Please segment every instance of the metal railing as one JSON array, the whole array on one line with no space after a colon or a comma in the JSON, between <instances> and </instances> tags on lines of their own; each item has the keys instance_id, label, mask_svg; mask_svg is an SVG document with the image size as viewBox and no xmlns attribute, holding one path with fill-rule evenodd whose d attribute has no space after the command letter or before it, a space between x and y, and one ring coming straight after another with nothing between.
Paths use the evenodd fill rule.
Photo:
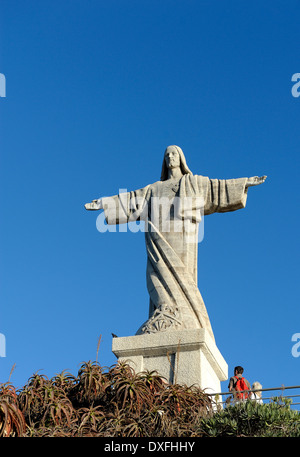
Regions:
<instances>
[{"instance_id":1,"label":"metal railing","mask_svg":"<svg viewBox=\"0 0 300 457\"><path fill-rule=\"evenodd\" d=\"M264 393L262 392L280 391L279 395L269 396L265 396L262 394L260 398L263 403L267 403L274 399L274 397L285 398L292 400L291 407L293 407L296 405L300 405L300 401L298 401L300 396L300 385L294 386L287 386L281 385L283 386L270 388L260 389L251 389L239 392L248 392L248 394L259 392ZM235 392L231 391L226 392L212 393L207 393L208 396L215 397L215 400L219 404L224 404L228 403L228 399L235 401ZM284 395L286 390L296 390L296 393L288 395ZM222 397L221 401L216 398L217 397ZM223 399L224 397L228 397L224 400ZM254 401L258 399L253 398ZM294 398L297 401L293 401Z\"/></svg>"}]
</instances>

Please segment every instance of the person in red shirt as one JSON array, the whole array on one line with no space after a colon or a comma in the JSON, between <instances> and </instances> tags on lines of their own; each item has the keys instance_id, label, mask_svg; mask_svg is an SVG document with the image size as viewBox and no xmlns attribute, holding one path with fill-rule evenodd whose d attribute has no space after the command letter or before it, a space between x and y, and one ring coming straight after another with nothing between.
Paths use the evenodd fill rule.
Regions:
<instances>
[{"instance_id":1,"label":"person in red shirt","mask_svg":"<svg viewBox=\"0 0 300 457\"><path fill-rule=\"evenodd\" d=\"M242 376L244 371L243 367L237 365L234 369L234 376L230 378L228 388L230 392L233 392L234 398L235 399L240 400L244 400L248 398L249 394L250 393L244 392L240 392L246 390L250 390L251 388L250 384L248 380Z\"/></svg>"}]
</instances>

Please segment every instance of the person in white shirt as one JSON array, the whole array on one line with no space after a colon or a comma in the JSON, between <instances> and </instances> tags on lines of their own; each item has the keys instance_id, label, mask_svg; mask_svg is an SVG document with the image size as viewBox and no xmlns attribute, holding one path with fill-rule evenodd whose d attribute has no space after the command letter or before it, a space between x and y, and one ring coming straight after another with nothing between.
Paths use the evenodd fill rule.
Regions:
<instances>
[{"instance_id":1,"label":"person in white shirt","mask_svg":"<svg viewBox=\"0 0 300 457\"><path fill-rule=\"evenodd\" d=\"M257 381L252 384L252 390L256 390L255 392L251 392L251 400L255 400L257 403L262 404L263 404L262 396L262 392L258 390L261 389L262 389L262 385Z\"/></svg>"}]
</instances>

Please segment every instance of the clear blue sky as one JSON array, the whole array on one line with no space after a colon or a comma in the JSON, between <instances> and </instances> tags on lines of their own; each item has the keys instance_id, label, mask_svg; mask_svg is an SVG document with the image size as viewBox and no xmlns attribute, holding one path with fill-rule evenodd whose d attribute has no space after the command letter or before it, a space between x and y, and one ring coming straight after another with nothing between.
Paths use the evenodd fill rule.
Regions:
<instances>
[{"instance_id":1,"label":"clear blue sky","mask_svg":"<svg viewBox=\"0 0 300 457\"><path fill-rule=\"evenodd\" d=\"M2 0L0 8L0 72L6 76L6 98L0 98L0 184L1 188L0 259L0 332L6 337L6 357L0 358L0 382L7 382L12 365L17 364L11 380L18 388L37 370L50 377L66 369L76 375L82 361L95 360L98 337L102 335L99 357L100 363L108 367L117 361L111 351L111 331L120 336L132 336L148 315L148 299L145 279L146 257L143 233L99 233L96 228L97 213L85 211L83 204L101 196L116 194L120 188L133 190L159 180L164 148L171 143L181 145L192 173L221 179L267 174L266 184L250 189L246 209L226 214L206 216L204 241L199 244L199 287L205 301L219 348L229 366L230 376L235 365L243 365L249 382L258 380L266 387L299 384L300 359L292 356L292 334L300 332L299 305L299 193L300 99L292 96L292 75L300 71L299 47L300 39L299 17L300 7L297 1L238 1L114 0L110 1L58 0L30 1Z\"/></svg>"}]
</instances>

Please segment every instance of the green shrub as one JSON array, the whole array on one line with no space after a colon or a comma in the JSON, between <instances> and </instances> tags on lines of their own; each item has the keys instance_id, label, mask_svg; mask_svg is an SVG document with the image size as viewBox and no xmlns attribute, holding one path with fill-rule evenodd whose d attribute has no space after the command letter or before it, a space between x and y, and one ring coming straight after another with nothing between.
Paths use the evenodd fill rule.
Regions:
<instances>
[{"instance_id":1,"label":"green shrub","mask_svg":"<svg viewBox=\"0 0 300 457\"><path fill-rule=\"evenodd\" d=\"M218 437L222 436L273 437L300 437L300 413L290 408L291 401L283 398L275 397L270 404L258 404L257 402L249 400L245 402L241 402L225 408L208 419L201 419L199 426L199 434L203 433L206 436L211 436Z\"/></svg>"}]
</instances>

